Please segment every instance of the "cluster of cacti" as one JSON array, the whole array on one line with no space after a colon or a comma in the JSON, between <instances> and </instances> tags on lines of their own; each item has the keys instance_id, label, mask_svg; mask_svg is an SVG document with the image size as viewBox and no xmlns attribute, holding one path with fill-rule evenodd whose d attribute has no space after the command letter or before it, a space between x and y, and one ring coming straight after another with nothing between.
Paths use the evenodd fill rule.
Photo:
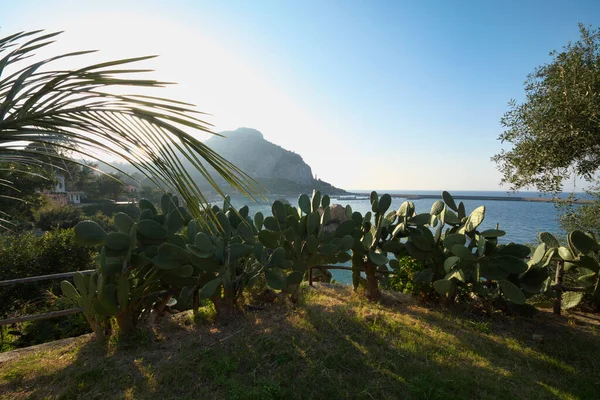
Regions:
<instances>
[{"instance_id":1,"label":"cluster of cacti","mask_svg":"<svg viewBox=\"0 0 600 400\"><path fill-rule=\"evenodd\" d=\"M226 198L222 210L215 206L211 210L215 218L208 217L201 221L191 221L188 227L188 235L191 243L186 246L195 261L194 265L199 267L201 278L195 285L185 287L182 292L185 296L199 289L199 297L211 299L218 313L223 316L230 314L235 309L237 300L245 287L255 282L259 277L264 267L255 260L263 254L264 248L256 239L258 231L252 220L248 215L249 209L245 206L237 210L231 206L229 198Z\"/></svg>"},{"instance_id":2,"label":"cluster of cacti","mask_svg":"<svg viewBox=\"0 0 600 400\"><path fill-rule=\"evenodd\" d=\"M560 314L562 309L567 309L577 306L581 301L585 293L590 293L596 304L600 309L600 265L599 261L600 251L600 246L593 233L586 233L579 231L572 231L567 236L566 245L562 246L554 236L547 232L543 232L538 235L540 243L536 249L529 263L531 272L535 275L542 275L548 277L543 288L551 291L556 297L554 312ZM569 286L564 284L565 273L572 278L577 286Z\"/></svg>"},{"instance_id":3,"label":"cluster of cacti","mask_svg":"<svg viewBox=\"0 0 600 400\"><path fill-rule=\"evenodd\" d=\"M460 287L466 288L477 295L490 298L501 296L516 304L526 304L526 290L541 286L548 276L536 275L530 271L525 260L530 254L529 247L514 243L498 244L498 237L505 235L504 231L493 229L482 231L477 230L485 218L485 206L478 207L468 215L462 202L457 205L449 193L442 192L443 201L434 202L430 214L420 214L430 227L435 229L435 234L429 229L412 229L405 245L406 250L413 258L423 261L427 267L414 278L420 282L431 283L435 291L451 301L455 298ZM411 204L407 204L407 209L411 209ZM524 279L528 285L522 284Z\"/></svg>"},{"instance_id":4,"label":"cluster of cacti","mask_svg":"<svg viewBox=\"0 0 600 400\"><path fill-rule=\"evenodd\" d=\"M461 289L489 299L502 298L516 304L525 304L527 296L544 292L550 288L560 293L570 291L559 279L563 271L578 270L582 287L574 289L576 294L564 296L573 305L585 290L600 298L598 253L600 248L595 239L580 232L570 233L567 247L561 247L551 234L540 233L541 244L527 263L530 248L519 244L499 244L497 239L506 233L498 229L478 230L485 216L485 207L478 207L467 216L463 202L457 204L449 193L443 192L441 200L434 203L429 213L417 214L414 203L406 201L396 210L388 211L393 200L390 195L370 194L371 211L363 215L346 206L343 213L347 219L334 226L328 224L331 217L330 198L314 190L312 198L304 194L299 197L297 207L277 200L271 205L272 215L265 217L260 211L251 218L247 205L236 211L227 197L222 208L214 206L194 221L178 202L177 197L165 193L161 200L161 213L147 200L139 201L140 216L137 222L121 212L114 217L117 232L107 233L93 221L83 221L75 227L76 238L80 243L99 246L98 268L91 276L75 275L75 286L65 281L62 285L64 295L78 302L95 331L100 331L110 317L115 317L123 333L130 330L145 313L161 309L172 296L182 305L192 303L195 310L200 299L211 299L219 315L228 315L235 309L244 289L262 277L270 288L295 295L299 285L313 269L350 261L354 288L365 282L367 296L375 301L380 295L379 284L400 269L399 260L409 255L425 267L412 276L415 283L429 285L443 298L452 301ZM553 286L547 267L556 263L556 281Z\"/></svg>"},{"instance_id":5,"label":"cluster of cacti","mask_svg":"<svg viewBox=\"0 0 600 400\"><path fill-rule=\"evenodd\" d=\"M106 233L99 225L92 221L82 221L75 228L76 241L86 245L97 245L100 249L97 259L98 268L85 286L75 282L80 299L90 299L94 313L99 318L115 317L121 331L126 332L132 329L142 314L149 312L161 296L157 294L162 287L161 282L180 279L193 279L195 270L180 253L181 246L185 247L182 235L178 233L184 225L190 219L186 210L178 205L177 197L164 194L161 203L162 214L158 212L153 204L146 200L141 200L139 204L140 214L138 222L122 212L114 215L114 223L118 231ZM63 287L72 293L75 288L68 288L68 282L63 282Z\"/></svg>"},{"instance_id":6,"label":"cluster of cacti","mask_svg":"<svg viewBox=\"0 0 600 400\"><path fill-rule=\"evenodd\" d=\"M345 262L350 259L348 252L353 244L353 238L347 234L351 232L346 224L342 224L334 231L326 231L325 227L330 220L330 199L328 195L322 196L319 191L314 191L311 199L305 193L298 198L298 208L276 200L272 205L272 215L265 217L259 211L254 218L255 226L258 230L258 240L265 248L262 255L257 254L257 259L265 268L265 275L268 285L272 288L295 294L296 290L308 271L317 266Z\"/></svg>"},{"instance_id":7,"label":"cluster of cacti","mask_svg":"<svg viewBox=\"0 0 600 400\"><path fill-rule=\"evenodd\" d=\"M371 210L363 216L360 212L348 210L352 225L351 234L354 239L352 250L352 280L355 291L361 280L361 273L365 272L367 296L374 301L380 297L377 271L388 271L387 265L389 261L386 254L396 249L394 245L400 245L399 238L400 231L396 222L399 212L391 211L386 214L392 202L391 195L385 194L380 198L376 192L372 192L370 196Z\"/></svg>"}]
</instances>

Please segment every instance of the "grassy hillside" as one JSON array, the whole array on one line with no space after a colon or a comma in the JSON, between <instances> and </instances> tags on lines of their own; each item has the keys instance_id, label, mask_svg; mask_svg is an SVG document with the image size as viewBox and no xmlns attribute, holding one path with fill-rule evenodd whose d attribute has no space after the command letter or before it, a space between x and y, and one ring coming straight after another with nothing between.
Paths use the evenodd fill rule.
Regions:
<instances>
[{"instance_id":1,"label":"grassy hillside","mask_svg":"<svg viewBox=\"0 0 600 400\"><path fill-rule=\"evenodd\" d=\"M575 316L557 317L544 311L532 319L497 317L483 319L455 310L428 309L405 299L387 298L382 305L369 304L346 287L307 289L299 307L274 306L247 314L245 318L224 327L205 322L195 325L188 313L182 313L160 323L153 331L139 337L136 343L120 343L114 340L104 346L85 336L68 344L28 353L0 365L0 397L5 398L133 398L156 399L183 398L221 399L514 399L600 399L600 331L597 320Z\"/></svg>"}]
</instances>

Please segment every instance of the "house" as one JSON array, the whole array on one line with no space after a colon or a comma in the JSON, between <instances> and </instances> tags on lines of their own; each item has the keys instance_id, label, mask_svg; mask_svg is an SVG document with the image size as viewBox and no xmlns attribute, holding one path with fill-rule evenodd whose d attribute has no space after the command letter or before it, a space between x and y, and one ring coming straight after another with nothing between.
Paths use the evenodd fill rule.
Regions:
<instances>
[{"instance_id":1,"label":"house","mask_svg":"<svg viewBox=\"0 0 600 400\"><path fill-rule=\"evenodd\" d=\"M56 202L61 205L72 204L81 204L81 199L85 196L85 192L79 191L68 191L64 174L60 173L55 173L56 185L53 191L44 190L44 194L51 198Z\"/></svg>"}]
</instances>

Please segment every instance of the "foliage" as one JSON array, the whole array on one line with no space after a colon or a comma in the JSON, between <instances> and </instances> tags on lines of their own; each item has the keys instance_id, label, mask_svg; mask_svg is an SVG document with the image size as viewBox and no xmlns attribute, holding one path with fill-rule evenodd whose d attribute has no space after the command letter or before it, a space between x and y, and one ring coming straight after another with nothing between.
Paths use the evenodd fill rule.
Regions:
<instances>
[{"instance_id":1,"label":"foliage","mask_svg":"<svg viewBox=\"0 0 600 400\"><path fill-rule=\"evenodd\" d=\"M600 236L600 187L597 185L586 192L594 197L592 203L579 204L571 202L560 202L556 204L560 215L559 222L563 231L568 232L576 230L580 230L586 232L593 232L595 236ZM575 197L571 194L571 199Z\"/></svg>"},{"instance_id":2,"label":"foliage","mask_svg":"<svg viewBox=\"0 0 600 400\"><path fill-rule=\"evenodd\" d=\"M137 222L122 212L114 215L114 222L118 231L107 233L94 221L83 221L76 226L75 230L78 241L85 244L101 246L97 271L90 276L74 276L75 287L65 280L61 285L64 295L80 303L95 332L103 331L107 318L115 317L122 333L129 334L142 317L154 309L160 312L172 294L181 302L186 303L190 297L210 298L220 315L230 315L246 283L258 274L262 268L251 260L255 235L252 222L245 219L243 210L237 211L228 206L225 213L216 207L211 211L216 217L215 223L208 217L200 221L192 220L186 209L180 206L177 196L165 194L161 200L160 213L146 198L139 201L140 215ZM156 294L161 289L167 289L162 295Z\"/></svg>"},{"instance_id":3,"label":"foliage","mask_svg":"<svg viewBox=\"0 0 600 400\"><path fill-rule=\"evenodd\" d=\"M538 274L550 267L553 273L552 286L548 281L545 285L556 297L554 309L555 313L560 314L562 309L569 309L577 306L586 294L590 295L598 310L600 310L600 265L599 261L600 251L600 245L593 234L575 230L569 233L567 237L566 246L561 246L557 239L546 231L539 234L540 245L536 249L530 263L529 273ZM566 285L566 274L576 283L575 287Z\"/></svg>"},{"instance_id":4,"label":"foliage","mask_svg":"<svg viewBox=\"0 0 600 400\"><path fill-rule=\"evenodd\" d=\"M256 193L259 189L252 178L210 149L195 136L197 132L212 133L205 122L197 117L198 111L186 103L149 96L122 94L123 89L155 88L165 86L165 82L139 78L139 73L148 71L128 68L131 64L153 57L141 57L105 62L80 68L59 69L54 63L89 53L85 51L62 54L29 64L24 61L35 55L35 51L50 45L60 32L47 34L38 31L16 33L0 39L0 53L2 60L0 71L0 161L24 167L44 164L39 156L50 157L57 161L65 159L62 155L37 150L42 147L53 146L62 150L63 154L72 153L84 158L100 161L110 158L127 161L161 188L178 193L193 214L199 216L199 205L205 206L208 202L185 168L183 161L190 163L198 172L207 178L210 185L218 194L222 193L215 181L209 177L207 167L214 169L228 184L246 194ZM16 188L17 184L10 179L2 184L8 188ZM33 143L35 149L23 148L23 142Z\"/></svg>"},{"instance_id":5,"label":"foliage","mask_svg":"<svg viewBox=\"0 0 600 400\"><path fill-rule=\"evenodd\" d=\"M109 318L115 317L122 333L128 333L149 312L161 313L167 303L177 301L179 309L197 308L201 300L210 299L219 318L229 318L239 309L244 290L258 281L263 282L272 290L290 294L297 301L297 290L309 270L351 260L354 290L365 281L367 298L377 300L381 296L380 285L415 294L422 293L449 303L480 299L490 306L526 313L535 311L527 302L528 298L558 288L551 285L550 261L542 260L539 247L529 261L530 246L512 243L502 244L497 240L506 233L498 229L478 230L485 217L485 207L478 207L468 214L462 201L458 203L445 191L428 213L418 213L411 201L404 202L397 210L389 211L391 196L371 193L371 211L363 215L346 206L345 213L347 220L334 226L328 224L331 217L330 198L314 190L312 198L304 194L299 197L297 207L276 200L271 207L272 215L265 217L259 212L251 217L246 206L235 210L227 197L221 208L214 206L210 212L216 216L193 219L172 194L163 195L159 210L145 198L139 201L140 216L136 221L123 212L114 215L116 231L108 232L94 221L82 221L75 228L77 240L85 245L98 245L100 252L96 272L90 276L74 276L74 285L66 281L62 285L63 293L80 305L94 330L103 332ZM590 256L580 248L581 258L596 275L585 278L594 282L585 288L596 295L598 263L591 265ZM570 243L582 241L580 232L569 236ZM541 233L544 242L555 240L548 233ZM600 249L595 243L587 251ZM571 259L570 263L577 264L580 259ZM556 241L556 251L563 251Z\"/></svg>"},{"instance_id":6,"label":"foliage","mask_svg":"<svg viewBox=\"0 0 600 400\"><path fill-rule=\"evenodd\" d=\"M112 218L115 214L120 212L126 214L133 219L139 219L140 211L136 204L116 204L111 201L104 201L92 204L87 204L80 206L86 216L94 216L100 213L110 218Z\"/></svg>"},{"instance_id":7,"label":"foliage","mask_svg":"<svg viewBox=\"0 0 600 400\"><path fill-rule=\"evenodd\" d=\"M528 76L525 83L526 101L520 104L511 100L510 109L500 121L506 129L498 138L513 145L509 151L504 151L493 157L503 175L502 183L507 183L514 189L533 186L542 191L549 192L559 192L565 179L575 175L591 179L600 166L599 136L600 128L600 63L600 30L596 30L580 25L581 37L577 42L567 44L561 52L551 51L552 62L538 68Z\"/></svg>"},{"instance_id":8,"label":"foliage","mask_svg":"<svg viewBox=\"0 0 600 400\"><path fill-rule=\"evenodd\" d=\"M16 336L16 340L11 343L14 347L25 347L48 342L65 338L79 336L90 332L89 323L82 314L74 314L65 316L22 323L11 329L11 335ZM67 309L76 306L70 301L62 297L58 297L49 291L43 294L43 302L38 302L27 306L23 309L23 313L33 314L43 313Z\"/></svg>"},{"instance_id":9,"label":"foliage","mask_svg":"<svg viewBox=\"0 0 600 400\"><path fill-rule=\"evenodd\" d=\"M46 197L40 192L46 189L51 189L54 185L52 179L52 175L40 168L29 166L19 166L14 163L0 163L0 228L4 226L14 231L31 227L33 221L34 211L42 206L46 201Z\"/></svg>"},{"instance_id":10,"label":"foliage","mask_svg":"<svg viewBox=\"0 0 600 400\"><path fill-rule=\"evenodd\" d=\"M347 253L353 244L353 238L349 235L350 230L340 225L336 230L332 231L325 228L330 218L330 199L328 195L322 196L320 192L315 190L310 198L305 194L300 195L298 199L298 208L277 199L271 206L272 215L265 217L259 212L254 217L254 223L258 231L258 240L267 249L256 254L257 260L265 266L265 275L267 282L271 288L291 293L295 299L297 288L304 278L308 270L320 265L334 264L338 262L347 262L350 258Z\"/></svg>"},{"instance_id":11,"label":"foliage","mask_svg":"<svg viewBox=\"0 0 600 400\"><path fill-rule=\"evenodd\" d=\"M125 185L122 180L124 177L120 174L104 174L97 177L96 189L92 194L95 198L99 198L106 197L111 199L117 201L120 194L122 194L125 190Z\"/></svg>"},{"instance_id":12,"label":"foliage","mask_svg":"<svg viewBox=\"0 0 600 400\"><path fill-rule=\"evenodd\" d=\"M37 236L31 232L16 234L5 234L0 236L0 280L6 280L19 278L90 269L93 263L94 249L76 244L73 229L46 232L43 236ZM0 318L4 318L9 315L22 314L23 309L29 302L36 302L37 306L43 307L43 292L50 290L55 290L58 285L52 281L41 281L22 285L5 286L0 288Z\"/></svg>"},{"instance_id":13,"label":"foliage","mask_svg":"<svg viewBox=\"0 0 600 400\"><path fill-rule=\"evenodd\" d=\"M72 228L83 219L83 211L79 208L72 205L59 205L54 202L50 201L35 212L36 226L43 231L49 231L55 229L65 229Z\"/></svg>"},{"instance_id":14,"label":"foliage","mask_svg":"<svg viewBox=\"0 0 600 400\"><path fill-rule=\"evenodd\" d=\"M417 296L428 290L429 286L414 281L414 275L422 271L426 267L423 263L407 255L397 259L398 263L393 271L394 273L390 282L390 288L395 291L411 294Z\"/></svg>"}]
</instances>

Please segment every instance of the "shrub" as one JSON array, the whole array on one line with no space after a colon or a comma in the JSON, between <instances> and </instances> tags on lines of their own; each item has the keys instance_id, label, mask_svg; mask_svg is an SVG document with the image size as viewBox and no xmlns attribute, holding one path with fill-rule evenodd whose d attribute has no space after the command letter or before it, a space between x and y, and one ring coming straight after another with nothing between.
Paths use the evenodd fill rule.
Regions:
<instances>
[{"instance_id":1,"label":"shrub","mask_svg":"<svg viewBox=\"0 0 600 400\"><path fill-rule=\"evenodd\" d=\"M49 231L55 229L65 229L72 228L83 219L83 211L79 208L72 205L66 205L58 206L55 204L49 203L48 205L43 207L38 211L36 216L37 226L44 231Z\"/></svg>"},{"instance_id":2,"label":"shrub","mask_svg":"<svg viewBox=\"0 0 600 400\"><path fill-rule=\"evenodd\" d=\"M413 281L413 275L418 272L422 271L425 267L424 263L409 256L404 256L398 259L399 267L394 270L394 274L390 280L390 288L393 290L404 293L409 293L417 296L423 292L429 292L430 290L429 285L420 284Z\"/></svg>"},{"instance_id":3,"label":"shrub","mask_svg":"<svg viewBox=\"0 0 600 400\"><path fill-rule=\"evenodd\" d=\"M139 218L140 212L136 204L116 204L112 202L108 201L109 202L103 202L92 204L82 206L82 210L86 216L95 216L99 212L111 218L118 212L122 212L128 215L133 219L136 220Z\"/></svg>"},{"instance_id":4,"label":"shrub","mask_svg":"<svg viewBox=\"0 0 600 400\"><path fill-rule=\"evenodd\" d=\"M92 268L95 251L92 247L82 246L75 243L73 229L49 231L42 236L38 236L31 232L16 234L8 234L0 236L0 280L6 280L34 276L88 269ZM31 283L0 287L0 318L4 318L8 315L19 315L26 304L39 299L44 291L53 290L56 294L60 281L43 281Z\"/></svg>"}]
</instances>

